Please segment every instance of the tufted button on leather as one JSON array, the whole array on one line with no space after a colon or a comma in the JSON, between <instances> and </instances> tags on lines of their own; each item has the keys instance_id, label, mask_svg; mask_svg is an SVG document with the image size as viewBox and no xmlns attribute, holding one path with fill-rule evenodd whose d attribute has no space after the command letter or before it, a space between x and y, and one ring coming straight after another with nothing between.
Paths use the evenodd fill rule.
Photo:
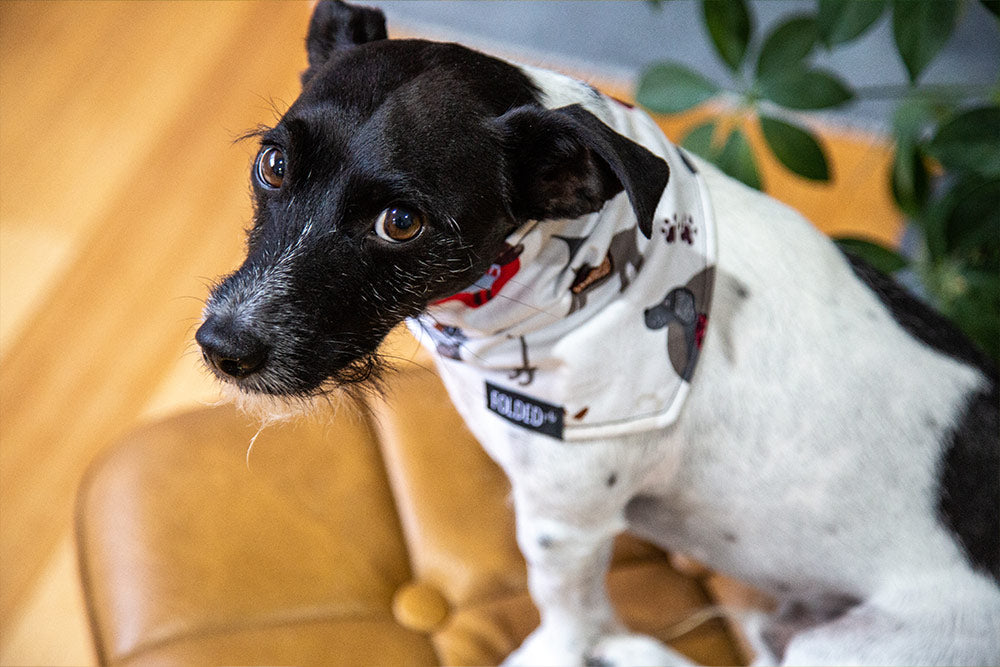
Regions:
<instances>
[{"instance_id":1,"label":"tufted button on leather","mask_svg":"<svg viewBox=\"0 0 1000 667\"><path fill-rule=\"evenodd\" d=\"M410 582L401 587L394 595L392 607L394 616L397 622L408 629L420 632L430 632L437 628L443 623L450 613L450 605L441 592L436 588L426 583Z\"/></svg>"}]
</instances>

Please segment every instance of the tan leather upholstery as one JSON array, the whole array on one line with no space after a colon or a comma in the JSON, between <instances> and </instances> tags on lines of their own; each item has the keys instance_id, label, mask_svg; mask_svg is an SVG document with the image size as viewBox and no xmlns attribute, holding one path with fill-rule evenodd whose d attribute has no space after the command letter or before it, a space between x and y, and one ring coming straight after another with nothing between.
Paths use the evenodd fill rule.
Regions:
<instances>
[{"instance_id":1,"label":"tan leather upholstery","mask_svg":"<svg viewBox=\"0 0 1000 667\"><path fill-rule=\"evenodd\" d=\"M93 464L78 496L77 526L81 571L94 634L102 662L118 665L269 664L375 665L496 664L534 628L539 618L527 594L524 564L515 543L507 480L463 427L425 356L394 373L386 400L345 401L335 413L263 430L246 459L257 425L231 407L206 408L138 429ZM611 594L630 627L665 638L672 626L712 602L699 582L672 570L665 554L634 539L620 539L609 579ZM672 644L699 662L731 665L743 659L721 621L710 621Z\"/></svg>"}]
</instances>

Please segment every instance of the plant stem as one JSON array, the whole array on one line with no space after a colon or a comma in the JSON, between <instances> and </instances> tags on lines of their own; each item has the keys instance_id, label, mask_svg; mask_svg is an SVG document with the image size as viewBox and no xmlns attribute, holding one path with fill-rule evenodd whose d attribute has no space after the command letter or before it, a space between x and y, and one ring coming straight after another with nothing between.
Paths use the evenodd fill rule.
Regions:
<instances>
[{"instance_id":1,"label":"plant stem","mask_svg":"<svg viewBox=\"0 0 1000 667\"><path fill-rule=\"evenodd\" d=\"M906 97L939 98L955 98L988 97L994 90L996 86L987 84L932 84L916 86L912 86L905 84L891 85L862 86L853 89L858 99L900 99Z\"/></svg>"}]
</instances>

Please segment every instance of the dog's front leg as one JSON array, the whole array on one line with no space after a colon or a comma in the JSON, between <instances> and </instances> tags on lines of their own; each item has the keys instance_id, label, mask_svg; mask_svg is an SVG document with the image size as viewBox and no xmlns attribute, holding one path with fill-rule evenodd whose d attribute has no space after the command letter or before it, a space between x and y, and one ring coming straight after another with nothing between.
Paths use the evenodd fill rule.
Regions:
<instances>
[{"instance_id":1,"label":"dog's front leg","mask_svg":"<svg viewBox=\"0 0 1000 667\"><path fill-rule=\"evenodd\" d=\"M680 655L652 639L630 634L618 619L607 594L606 577L615 538L625 527L623 508L612 511L605 507L576 507L554 512L551 506L542 507L515 491L518 543L527 561L530 592L541 616L541 624L506 661L504 665L570 665L681 664L686 662Z\"/></svg>"},{"instance_id":2,"label":"dog's front leg","mask_svg":"<svg viewBox=\"0 0 1000 667\"><path fill-rule=\"evenodd\" d=\"M541 624L506 661L504 665L582 665L588 650L602 637L622 631L607 594L605 579L615 535L624 527L617 517L610 516L596 522L590 517L576 521L564 516L556 517L541 512L528 498L515 493L518 544L527 562L529 590L541 616Z\"/></svg>"}]
</instances>

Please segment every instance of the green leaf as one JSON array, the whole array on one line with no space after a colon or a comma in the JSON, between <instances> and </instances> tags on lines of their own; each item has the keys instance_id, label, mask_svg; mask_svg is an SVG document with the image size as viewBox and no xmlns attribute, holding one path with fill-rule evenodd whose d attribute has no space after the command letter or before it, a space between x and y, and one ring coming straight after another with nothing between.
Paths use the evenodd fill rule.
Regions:
<instances>
[{"instance_id":1,"label":"green leaf","mask_svg":"<svg viewBox=\"0 0 1000 667\"><path fill-rule=\"evenodd\" d=\"M936 123L938 116L938 111L934 102L926 98L912 97L902 101L894 112L892 120L894 132L898 141L904 139L914 142L922 142L928 130Z\"/></svg>"},{"instance_id":2,"label":"green leaf","mask_svg":"<svg viewBox=\"0 0 1000 667\"><path fill-rule=\"evenodd\" d=\"M946 248L949 253L966 253L974 251L981 246L989 244L996 246L1000 237L1000 179L984 181L973 176L968 178L958 180L952 187L944 198L943 213L945 217L944 232Z\"/></svg>"},{"instance_id":3,"label":"green leaf","mask_svg":"<svg viewBox=\"0 0 1000 667\"><path fill-rule=\"evenodd\" d=\"M907 70L911 84L915 83L923 71L949 39L954 29L959 8L959 0L893 0L893 33L898 52Z\"/></svg>"},{"instance_id":4,"label":"green leaf","mask_svg":"<svg viewBox=\"0 0 1000 667\"><path fill-rule=\"evenodd\" d=\"M763 189L759 171L754 157L752 148L743 132L735 128L730 134L716 162L722 171L749 186L758 190Z\"/></svg>"},{"instance_id":5,"label":"green leaf","mask_svg":"<svg viewBox=\"0 0 1000 667\"><path fill-rule=\"evenodd\" d=\"M640 77L636 98L639 104L656 113L675 113L689 109L707 100L720 91L716 84L690 69L676 63L660 63L647 68Z\"/></svg>"},{"instance_id":6,"label":"green leaf","mask_svg":"<svg viewBox=\"0 0 1000 667\"><path fill-rule=\"evenodd\" d=\"M684 148L710 161L714 162L721 151L715 149L712 144L712 138L715 131L716 125L715 121L709 121L694 128L686 134L681 144Z\"/></svg>"},{"instance_id":7,"label":"green leaf","mask_svg":"<svg viewBox=\"0 0 1000 667\"><path fill-rule=\"evenodd\" d=\"M811 53L816 43L818 33L815 18L807 15L800 15L791 18L777 26L766 38L757 60L756 71L758 77L777 74L786 69L796 66Z\"/></svg>"},{"instance_id":8,"label":"green leaf","mask_svg":"<svg viewBox=\"0 0 1000 667\"><path fill-rule=\"evenodd\" d=\"M1000 107L983 107L964 112L952 119L941 127L934 138L927 147L927 153L941 162L946 168L958 170L967 170L985 177L1000 177Z\"/></svg>"},{"instance_id":9,"label":"green leaf","mask_svg":"<svg viewBox=\"0 0 1000 667\"><path fill-rule=\"evenodd\" d=\"M922 153L913 142L897 143L893 160L890 185L894 200L903 213L911 217L919 217L921 210L926 204L930 187L930 177Z\"/></svg>"},{"instance_id":10,"label":"green leaf","mask_svg":"<svg viewBox=\"0 0 1000 667\"><path fill-rule=\"evenodd\" d=\"M906 258L893 250L864 239L851 237L844 237L835 239L838 246L845 251L864 260L883 273L890 275L908 266L909 262Z\"/></svg>"},{"instance_id":11,"label":"green leaf","mask_svg":"<svg viewBox=\"0 0 1000 667\"><path fill-rule=\"evenodd\" d=\"M924 99L914 98L902 102L893 114L893 127L896 143L891 175L891 187L894 199L902 212L911 217L919 218L928 200L930 178L921 147L925 142L924 137L927 129L933 126L935 119L935 111L931 103Z\"/></svg>"},{"instance_id":12,"label":"green leaf","mask_svg":"<svg viewBox=\"0 0 1000 667\"><path fill-rule=\"evenodd\" d=\"M939 264L949 261L952 257L949 251L949 244L948 229L957 208L969 190L963 179L944 179L941 187L936 187L934 192L926 196L924 202L910 216L920 227L923 233L929 259L932 264ZM982 181L976 177L971 177L974 182L981 183Z\"/></svg>"},{"instance_id":13,"label":"green leaf","mask_svg":"<svg viewBox=\"0 0 1000 667\"><path fill-rule=\"evenodd\" d=\"M729 134L724 145L720 147L712 143L713 136L716 130L716 121L709 121L693 128L684 138L681 145L685 148L717 165L723 172L758 190L763 188L758 168L750 144L741 130L733 129Z\"/></svg>"},{"instance_id":14,"label":"green leaf","mask_svg":"<svg viewBox=\"0 0 1000 667\"><path fill-rule=\"evenodd\" d=\"M785 70L775 75L762 78L758 82L761 94L766 98L782 106L793 109L807 110L828 108L838 106L852 99L854 95L841 80L829 73L820 70L806 69L800 66Z\"/></svg>"},{"instance_id":15,"label":"green leaf","mask_svg":"<svg viewBox=\"0 0 1000 667\"><path fill-rule=\"evenodd\" d=\"M767 144L781 163L790 170L799 175L812 180L829 181L828 162L821 146L815 137L805 129L762 114L760 118L761 127Z\"/></svg>"},{"instance_id":16,"label":"green leaf","mask_svg":"<svg viewBox=\"0 0 1000 667\"><path fill-rule=\"evenodd\" d=\"M818 5L817 27L820 39L826 46L830 47L853 40L868 30L883 13L885 4L884 0L819 0Z\"/></svg>"},{"instance_id":17,"label":"green leaf","mask_svg":"<svg viewBox=\"0 0 1000 667\"><path fill-rule=\"evenodd\" d=\"M705 23L717 52L733 72L738 71L744 59L752 28L750 15L745 0L702 0L702 7Z\"/></svg>"}]
</instances>

